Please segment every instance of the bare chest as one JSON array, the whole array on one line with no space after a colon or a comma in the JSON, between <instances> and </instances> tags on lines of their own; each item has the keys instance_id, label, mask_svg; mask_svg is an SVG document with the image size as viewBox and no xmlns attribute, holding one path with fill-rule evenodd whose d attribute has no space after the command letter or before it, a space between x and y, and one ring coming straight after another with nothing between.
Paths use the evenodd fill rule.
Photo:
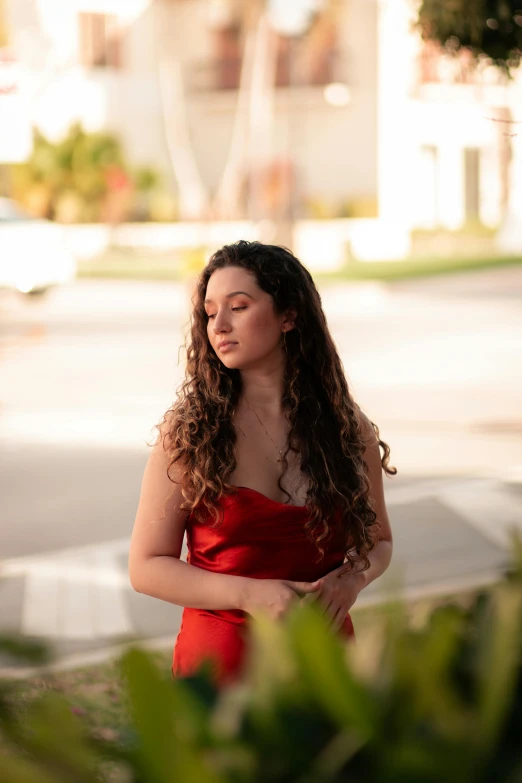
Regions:
<instances>
[{"instance_id":1,"label":"bare chest","mask_svg":"<svg viewBox=\"0 0 522 783\"><path fill-rule=\"evenodd\" d=\"M290 451L287 456L288 468L280 483L290 495L290 499L279 487L278 482L283 473L280 450L285 452L288 433L288 423L284 419L280 422L272 422L268 429L271 439L261 427L255 428L249 420L243 421L235 419L237 438L235 451L236 467L229 481L236 486L248 487L277 502L304 507L309 480L307 476L301 472L300 455Z\"/></svg>"}]
</instances>

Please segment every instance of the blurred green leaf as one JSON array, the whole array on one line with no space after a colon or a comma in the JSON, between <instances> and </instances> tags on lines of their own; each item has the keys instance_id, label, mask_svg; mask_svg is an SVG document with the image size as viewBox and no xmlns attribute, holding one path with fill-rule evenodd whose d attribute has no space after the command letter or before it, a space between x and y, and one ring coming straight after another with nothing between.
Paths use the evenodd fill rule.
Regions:
<instances>
[{"instance_id":1,"label":"blurred green leaf","mask_svg":"<svg viewBox=\"0 0 522 783\"><path fill-rule=\"evenodd\" d=\"M115 770L131 783L161 783L180 780L207 783L490 783L519 783L522 766L522 582L514 572L498 587L477 592L463 602L447 601L407 622L407 610L398 611L395 604L371 612L384 640L363 676L355 667L357 645L351 646L329 630L327 620L316 604L297 606L282 623L256 622L252 624L254 648L246 678L217 691L205 666L191 677L172 679L170 672L160 670L153 655L137 649L128 650L119 663L124 672L122 700L129 706L124 727L108 727L90 736L88 715L75 716L67 702L53 693L17 700L18 682L2 683L0 698L0 779L14 783L79 783L104 780L113 783Z\"/></svg>"},{"instance_id":2,"label":"blurred green leaf","mask_svg":"<svg viewBox=\"0 0 522 783\"><path fill-rule=\"evenodd\" d=\"M218 783L221 779L209 766L196 743L205 715L204 711L181 680L171 683L162 676L147 654L137 649L126 652L122 659L122 666L127 682L139 744L137 755L141 761L142 773L147 775L147 783L170 783L175 780L197 781L201 783Z\"/></svg>"},{"instance_id":3,"label":"blurred green leaf","mask_svg":"<svg viewBox=\"0 0 522 783\"><path fill-rule=\"evenodd\" d=\"M356 678L347 662L346 649L340 639L329 630L327 620L315 604L301 605L289 618L289 638L297 662L299 678L321 706L323 710L341 725L350 726L364 740L370 739L375 732L376 724L376 710L374 702L370 694Z\"/></svg>"},{"instance_id":4,"label":"blurred green leaf","mask_svg":"<svg viewBox=\"0 0 522 783\"><path fill-rule=\"evenodd\" d=\"M482 640L478 674L479 680L479 712L476 739L477 749L484 754L489 754L497 741L508 710L515 694L516 681L520 671L522 644L522 591L518 585L507 584L497 588L492 597L492 608L489 627Z\"/></svg>"},{"instance_id":5,"label":"blurred green leaf","mask_svg":"<svg viewBox=\"0 0 522 783\"><path fill-rule=\"evenodd\" d=\"M29 639L17 635L0 633L0 652L12 657L18 661L24 661L28 663L42 665L48 663L52 658L52 653L48 645L44 641Z\"/></svg>"},{"instance_id":6,"label":"blurred green leaf","mask_svg":"<svg viewBox=\"0 0 522 783\"><path fill-rule=\"evenodd\" d=\"M57 777L43 769L40 765L34 764L25 759L12 756L0 751L0 783L57 783Z\"/></svg>"},{"instance_id":7,"label":"blurred green leaf","mask_svg":"<svg viewBox=\"0 0 522 783\"><path fill-rule=\"evenodd\" d=\"M76 783L90 783L96 781L96 761L88 740L87 734L78 717L73 714L71 707L61 695L51 692L32 702L19 724L12 733L12 737L47 774L56 776L56 780L70 780Z\"/></svg>"}]
</instances>

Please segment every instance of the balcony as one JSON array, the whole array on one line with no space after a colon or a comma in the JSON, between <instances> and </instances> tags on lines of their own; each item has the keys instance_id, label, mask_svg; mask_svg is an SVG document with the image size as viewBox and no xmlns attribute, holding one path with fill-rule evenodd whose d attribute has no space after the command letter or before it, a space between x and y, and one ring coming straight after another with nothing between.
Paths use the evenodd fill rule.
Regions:
<instances>
[{"instance_id":1,"label":"balcony","mask_svg":"<svg viewBox=\"0 0 522 783\"><path fill-rule=\"evenodd\" d=\"M323 87L331 82L340 81L346 82L346 71L344 59L339 51L330 50L318 61L301 66L291 62L290 49L284 56L279 56L276 69L275 86L279 88L298 87ZM194 62L187 66L185 72L186 84L191 93L201 93L234 91L238 89L240 83L242 62L242 56L237 56L226 58L218 58Z\"/></svg>"}]
</instances>

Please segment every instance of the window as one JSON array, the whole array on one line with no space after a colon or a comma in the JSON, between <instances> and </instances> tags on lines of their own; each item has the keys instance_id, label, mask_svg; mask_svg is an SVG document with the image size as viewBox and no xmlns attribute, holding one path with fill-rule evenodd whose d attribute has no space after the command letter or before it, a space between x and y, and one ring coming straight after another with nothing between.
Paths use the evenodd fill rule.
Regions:
<instances>
[{"instance_id":1,"label":"window","mask_svg":"<svg viewBox=\"0 0 522 783\"><path fill-rule=\"evenodd\" d=\"M337 33L333 20L326 15L318 15L304 36L293 42L287 37L277 34L278 44L278 50L276 74L276 86L288 86L292 84L309 85L324 85L336 80L336 68L338 57L338 46Z\"/></svg>"},{"instance_id":2,"label":"window","mask_svg":"<svg viewBox=\"0 0 522 783\"><path fill-rule=\"evenodd\" d=\"M88 68L103 67L119 68L121 64L120 49L120 33L116 16L100 13L79 13L79 28L80 60L81 64Z\"/></svg>"},{"instance_id":3,"label":"window","mask_svg":"<svg viewBox=\"0 0 522 783\"><path fill-rule=\"evenodd\" d=\"M439 159L438 148L433 145L423 145L420 149L419 164L417 168L417 184L415 200L417 223L420 227L431 229L436 228L439 223Z\"/></svg>"},{"instance_id":4,"label":"window","mask_svg":"<svg viewBox=\"0 0 522 783\"><path fill-rule=\"evenodd\" d=\"M213 30L213 40L215 72L215 86L219 89L233 89L237 88L239 84L242 60L242 52L241 31L238 24L231 24L231 25Z\"/></svg>"},{"instance_id":5,"label":"window","mask_svg":"<svg viewBox=\"0 0 522 783\"><path fill-rule=\"evenodd\" d=\"M333 20L327 14L317 15L306 33L295 42L273 30L276 41L275 85L282 88L291 85L324 85L336 80L339 59L337 33ZM245 36L244 22L238 18L220 27L215 27L210 31L212 55L206 62L194 63L192 67L192 86L196 89L226 90L237 89L240 82Z\"/></svg>"},{"instance_id":6,"label":"window","mask_svg":"<svg viewBox=\"0 0 522 783\"><path fill-rule=\"evenodd\" d=\"M467 220L474 220L479 219L480 215L480 150L477 148L467 148L464 150L465 204L465 215Z\"/></svg>"}]
</instances>

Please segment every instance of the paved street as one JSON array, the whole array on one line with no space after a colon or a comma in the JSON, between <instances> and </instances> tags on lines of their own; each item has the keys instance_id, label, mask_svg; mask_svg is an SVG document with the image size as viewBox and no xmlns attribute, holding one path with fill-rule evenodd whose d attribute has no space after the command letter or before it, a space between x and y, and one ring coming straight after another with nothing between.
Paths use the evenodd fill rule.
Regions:
<instances>
[{"instance_id":1,"label":"paved street","mask_svg":"<svg viewBox=\"0 0 522 783\"><path fill-rule=\"evenodd\" d=\"M185 287L173 284L81 280L37 302L2 293L0 300L0 442L2 511L0 533L0 628L50 638L62 660L87 660L129 637L174 641L182 609L134 593L128 586L126 555L153 426L170 403L183 372L181 345L188 314ZM348 381L360 403L391 447L391 463L397 466L399 475L384 482L395 540L393 567L361 595L359 603L374 601L399 580L410 595L450 590L495 579L507 563L510 527L522 527L522 270L513 268L411 283L322 286L323 306L343 360Z\"/></svg>"}]
</instances>

